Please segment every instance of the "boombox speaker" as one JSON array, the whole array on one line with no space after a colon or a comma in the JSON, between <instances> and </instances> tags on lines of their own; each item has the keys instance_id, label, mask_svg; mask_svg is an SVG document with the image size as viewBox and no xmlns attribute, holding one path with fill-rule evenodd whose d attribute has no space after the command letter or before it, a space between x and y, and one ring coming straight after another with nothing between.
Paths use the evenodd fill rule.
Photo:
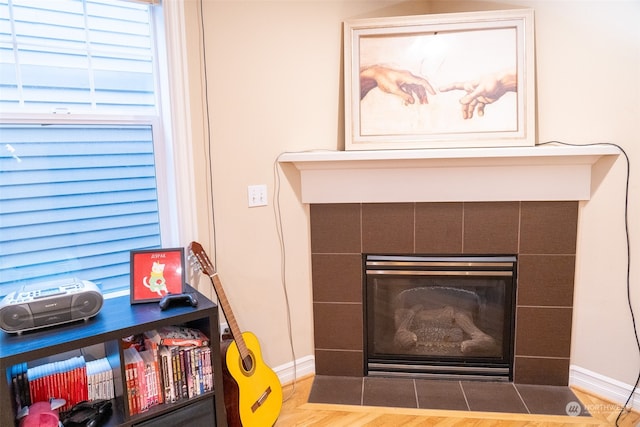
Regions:
<instances>
[{"instance_id":1,"label":"boombox speaker","mask_svg":"<svg viewBox=\"0 0 640 427\"><path fill-rule=\"evenodd\" d=\"M96 284L90 281L74 279L66 279L58 281L48 282L30 286L9 294L0 303L0 329L6 332L19 334L25 331L81 320L86 320L98 314L103 304L102 294Z\"/></svg>"}]
</instances>

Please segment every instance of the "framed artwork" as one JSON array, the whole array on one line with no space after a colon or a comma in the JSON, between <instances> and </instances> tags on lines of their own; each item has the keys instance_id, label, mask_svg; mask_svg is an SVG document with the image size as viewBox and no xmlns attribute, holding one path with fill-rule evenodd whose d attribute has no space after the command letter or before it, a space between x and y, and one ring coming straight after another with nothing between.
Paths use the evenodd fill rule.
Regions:
<instances>
[{"instance_id":1,"label":"framed artwork","mask_svg":"<svg viewBox=\"0 0 640 427\"><path fill-rule=\"evenodd\" d=\"M535 146L535 86L533 9L515 9L500 11L441 14L352 20L344 22L345 84L345 150L517 146Z\"/></svg>"},{"instance_id":2,"label":"framed artwork","mask_svg":"<svg viewBox=\"0 0 640 427\"><path fill-rule=\"evenodd\" d=\"M184 254L184 248L171 248L167 249L138 250L130 252L130 304L160 301L167 293L175 294L184 292L185 275Z\"/></svg>"}]
</instances>

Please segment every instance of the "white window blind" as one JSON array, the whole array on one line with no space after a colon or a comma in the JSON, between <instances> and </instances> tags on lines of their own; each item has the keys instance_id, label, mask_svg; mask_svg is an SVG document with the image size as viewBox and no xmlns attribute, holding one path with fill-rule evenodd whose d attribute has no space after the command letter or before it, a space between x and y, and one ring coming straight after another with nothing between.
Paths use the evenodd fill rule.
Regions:
<instances>
[{"instance_id":1,"label":"white window blind","mask_svg":"<svg viewBox=\"0 0 640 427\"><path fill-rule=\"evenodd\" d=\"M151 130L150 126L27 126L0 126L6 150L12 155L0 158L2 173L2 204L0 210L2 221L2 259L0 263L3 281L16 282L67 277L71 274L101 283L105 288L116 288L129 280L129 249L156 247L160 244L158 218L158 211Z\"/></svg>"},{"instance_id":2,"label":"white window blind","mask_svg":"<svg viewBox=\"0 0 640 427\"><path fill-rule=\"evenodd\" d=\"M75 112L96 110L115 113L155 114L153 63L153 36L148 5L119 1L43 0L0 0L0 71L2 78L0 85L0 108L11 111L20 106L31 112Z\"/></svg>"},{"instance_id":3,"label":"white window blind","mask_svg":"<svg viewBox=\"0 0 640 427\"><path fill-rule=\"evenodd\" d=\"M151 6L138 2L107 0L0 0L0 194L0 296L21 285L73 276L94 281L105 291L129 288L129 250L157 248L162 246L158 180L155 176L169 166L158 161L157 151L163 144L161 133L153 128L160 118L156 42Z\"/></svg>"}]
</instances>

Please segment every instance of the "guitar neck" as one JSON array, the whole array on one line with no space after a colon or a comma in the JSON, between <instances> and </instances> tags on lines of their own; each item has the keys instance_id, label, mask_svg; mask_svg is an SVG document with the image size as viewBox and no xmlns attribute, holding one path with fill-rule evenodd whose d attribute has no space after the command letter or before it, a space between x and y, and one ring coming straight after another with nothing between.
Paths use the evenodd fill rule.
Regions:
<instances>
[{"instance_id":1,"label":"guitar neck","mask_svg":"<svg viewBox=\"0 0 640 427\"><path fill-rule=\"evenodd\" d=\"M243 360L249 356L249 351L247 347L228 300L223 288L221 281L217 273L215 274L208 274L212 282L215 291L218 297L218 301L223 311L233 338L236 343L239 352Z\"/></svg>"},{"instance_id":2,"label":"guitar neck","mask_svg":"<svg viewBox=\"0 0 640 427\"><path fill-rule=\"evenodd\" d=\"M190 244L190 252L195 258L199 267L204 273L208 275L211 281L218 298L218 301L222 309L230 330L239 352L243 360L249 357L250 353L244 340L224 290L220 279L213 264L208 257L201 245L195 241Z\"/></svg>"}]
</instances>

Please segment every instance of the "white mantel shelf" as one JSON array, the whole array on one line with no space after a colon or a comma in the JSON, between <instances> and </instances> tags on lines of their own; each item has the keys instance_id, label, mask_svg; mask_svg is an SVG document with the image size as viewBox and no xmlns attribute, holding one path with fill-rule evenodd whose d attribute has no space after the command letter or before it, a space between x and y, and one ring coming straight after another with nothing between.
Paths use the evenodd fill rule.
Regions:
<instances>
[{"instance_id":1,"label":"white mantel shelf","mask_svg":"<svg viewBox=\"0 0 640 427\"><path fill-rule=\"evenodd\" d=\"M621 153L615 146L605 145L573 146L557 145L541 145L532 147L462 148L411 150L339 151L313 151L281 154L278 160L281 164L291 163L300 171L302 203L360 203L486 201L528 201L589 200L591 196L591 172L594 164L606 156L617 156Z\"/></svg>"}]
</instances>

